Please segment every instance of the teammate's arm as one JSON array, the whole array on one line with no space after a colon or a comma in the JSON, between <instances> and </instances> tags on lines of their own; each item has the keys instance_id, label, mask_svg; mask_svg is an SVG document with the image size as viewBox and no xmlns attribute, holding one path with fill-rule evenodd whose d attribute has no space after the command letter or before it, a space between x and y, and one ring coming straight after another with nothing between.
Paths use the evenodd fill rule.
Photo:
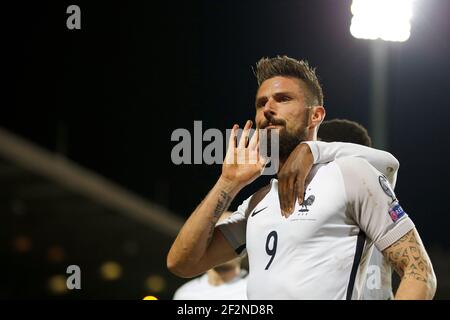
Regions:
<instances>
[{"instance_id":1,"label":"teammate's arm","mask_svg":"<svg viewBox=\"0 0 450 320\"><path fill-rule=\"evenodd\" d=\"M206 197L193 212L181 229L167 256L167 267L173 273L181 277L193 277L204 272L213 267L235 258L236 254L222 234L215 226L222 213L227 210L232 200L242 188L260 176L264 167L263 159L259 158L259 134L254 134L250 141L248 135L253 122L247 121L238 145L237 140L237 124L233 128L230 137L229 145L222 169L222 173L218 181Z\"/></svg>"},{"instance_id":2,"label":"teammate's arm","mask_svg":"<svg viewBox=\"0 0 450 320\"><path fill-rule=\"evenodd\" d=\"M401 278L399 287L395 295L395 299L433 299L436 289L436 279L431 262L424 247L416 229L414 228L390 246L383 251L383 254L392 265Z\"/></svg>"},{"instance_id":3,"label":"teammate's arm","mask_svg":"<svg viewBox=\"0 0 450 320\"><path fill-rule=\"evenodd\" d=\"M298 145L291 153L278 173L278 191L281 211L284 216L289 216L294 210L296 197L300 205L303 200L305 181L313 165L313 164L326 163L349 156L356 156L364 159L386 176L392 187L395 187L399 162L393 155L387 152L356 144L339 142L305 141Z\"/></svg>"},{"instance_id":4,"label":"teammate's arm","mask_svg":"<svg viewBox=\"0 0 450 320\"><path fill-rule=\"evenodd\" d=\"M313 155L314 164L323 163L327 163L343 157L352 156L360 157L366 160L379 171L384 174L393 188L395 188L397 172L399 168L399 162L391 153L362 145L350 143L342 142L305 141L303 144L308 144Z\"/></svg>"}]
</instances>

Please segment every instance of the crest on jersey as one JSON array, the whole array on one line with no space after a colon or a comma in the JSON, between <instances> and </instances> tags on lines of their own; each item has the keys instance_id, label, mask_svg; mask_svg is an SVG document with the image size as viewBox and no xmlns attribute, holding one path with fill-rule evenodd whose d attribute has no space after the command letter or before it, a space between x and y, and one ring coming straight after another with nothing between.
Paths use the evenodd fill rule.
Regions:
<instances>
[{"instance_id":1,"label":"crest on jersey","mask_svg":"<svg viewBox=\"0 0 450 320\"><path fill-rule=\"evenodd\" d=\"M394 201L396 200L395 195L389 183L385 177L383 176L379 176L379 183L381 187L385 194L386 194L393 199L391 200Z\"/></svg>"},{"instance_id":2,"label":"crest on jersey","mask_svg":"<svg viewBox=\"0 0 450 320\"><path fill-rule=\"evenodd\" d=\"M314 195L310 195L307 199L302 202L301 207L298 211L299 212L309 212L308 206L310 206L314 203L315 199L315 197Z\"/></svg>"}]
</instances>

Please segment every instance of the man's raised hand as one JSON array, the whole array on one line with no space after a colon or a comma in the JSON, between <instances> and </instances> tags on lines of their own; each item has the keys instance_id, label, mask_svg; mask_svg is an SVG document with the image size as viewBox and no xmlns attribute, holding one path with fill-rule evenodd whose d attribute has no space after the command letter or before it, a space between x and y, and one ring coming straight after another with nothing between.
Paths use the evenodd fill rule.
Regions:
<instances>
[{"instance_id":1,"label":"man's raised hand","mask_svg":"<svg viewBox=\"0 0 450 320\"><path fill-rule=\"evenodd\" d=\"M267 160L259 155L259 132L258 128L250 139L249 134L253 123L250 119L246 123L239 141L237 141L237 133L239 126L235 124L232 129L229 141L228 148L223 165L221 178L222 178L242 188L251 183L262 174Z\"/></svg>"}]
</instances>

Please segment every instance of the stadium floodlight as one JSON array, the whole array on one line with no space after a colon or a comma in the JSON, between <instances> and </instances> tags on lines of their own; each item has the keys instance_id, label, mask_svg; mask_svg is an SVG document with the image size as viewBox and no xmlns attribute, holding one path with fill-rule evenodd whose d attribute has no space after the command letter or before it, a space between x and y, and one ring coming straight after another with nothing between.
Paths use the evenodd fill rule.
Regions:
<instances>
[{"instance_id":1,"label":"stadium floodlight","mask_svg":"<svg viewBox=\"0 0 450 320\"><path fill-rule=\"evenodd\" d=\"M351 11L353 15L350 28L350 33L356 38L375 40L380 39L387 41L394 41L403 42L409 39L411 26L410 21L412 17L412 4L414 0L353 0L351 7Z\"/></svg>"}]
</instances>

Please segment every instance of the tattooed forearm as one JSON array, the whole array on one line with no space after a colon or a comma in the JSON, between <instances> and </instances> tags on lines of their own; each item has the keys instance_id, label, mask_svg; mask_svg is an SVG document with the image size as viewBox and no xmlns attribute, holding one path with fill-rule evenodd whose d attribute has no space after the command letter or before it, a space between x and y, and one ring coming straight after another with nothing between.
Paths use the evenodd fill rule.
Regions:
<instances>
[{"instance_id":1,"label":"tattooed forearm","mask_svg":"<svg viewBox=\"0 0 450 320\"><path fill-rule=\"evenodd\" d=\"M219 218L228 208L231 203L232 199L227 192L221 190L219 196L216 207L214 210L213 214L215 219L212 221L210 223L207 241L208 245L211 242L215 227L216 222L215 220Z\"/></svg>"},{"instance_id":2,"label":"tattooed forearm","mask_svg":"<svg viewBox=\"0 0 450 320\"><path fill-rule=\"evenodd\" d=\"M216 218L220 217L225 210L227 210L232 200L228 193L222 190L221 189L218 201L216 207L214 211L214 217Z\"/></svg>"},{"instance_id":3,"label":"tattooed forearm","mask_svg":"<svg viewBox=\"0 0 450 320\"><path fill-rule=\"evenodd\" d=\"M414 230L411 230L396 242L385 250L383 252L384 255L393 266L398 274L403 278L409 278L424 282L430 281L430 277L433 273L431 263L420 240L416 236Z\"/></svg>"}]
</instances>

